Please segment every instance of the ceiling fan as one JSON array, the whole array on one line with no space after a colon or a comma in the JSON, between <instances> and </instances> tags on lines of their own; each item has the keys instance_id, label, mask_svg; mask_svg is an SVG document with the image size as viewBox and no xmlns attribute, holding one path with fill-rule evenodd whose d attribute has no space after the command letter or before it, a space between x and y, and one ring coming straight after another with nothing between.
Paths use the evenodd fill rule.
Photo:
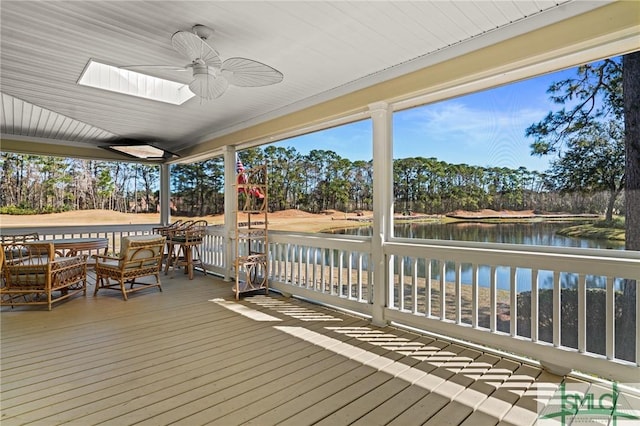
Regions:
<instances>
[{"instance_id":1,"label":"ceiling fan","mask_svg":"<svg viewBox=\"0 0 640 426\"><path fill-rule=\"evenodd\" d=\"M283 79L283 73L263 63L246 58L234 57L222 61L217 51L206 42L214 30L203 25L196 25L192 27L192 32L186 31L177 31L171 36L172 47L187 58L191 62L183 67L167 65L142 65L123 67L129 69L144 69L187 70L191 69L193 78L188 87L195 95L207 100L215 99L221 96L227 89L229 84L242 87L258 87L280 83Z\"/></svg>"}]
</instances>

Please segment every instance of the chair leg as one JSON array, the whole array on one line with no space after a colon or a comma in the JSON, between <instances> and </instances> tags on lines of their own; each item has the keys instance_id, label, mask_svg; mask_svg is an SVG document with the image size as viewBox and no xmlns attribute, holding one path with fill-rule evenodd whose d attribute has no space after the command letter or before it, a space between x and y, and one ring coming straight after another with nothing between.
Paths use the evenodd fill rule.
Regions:
<instances>
[{"instance_id":1,"label":"chair leg","mask_svg":"<svg viewBox=\"0 0 640 426\"><path fill-rule=\"evenodd\" d=\"M159 272L155 274L154 273L156 280L156 284L157 284L160 291L161 292L163 291L161 285L160 279Z\"/></svg>"},{"instance_id":2,"label":"chair leg","mask_svg":"<svg viewBox=\"0 0 640 426\"><path fill-rule=\"evenodd\" d=\"M175 252L175 247L173 243L167 243L168 249L167 258L165 266L165 275L168 275L169 270L171 266L175 259L175 255L174 250Z\"/></svg>"},{"instance_id":3,"label":"chair leg","mask_svg":"<svg viewBox=\"0 0 640 426\"><path fill-rule=\"evenodd\" d=\"M102 286L103 281L103 277L98 275L96 275L96 281L94 291L94 296L96 296L100 287Z\"/></svg>"},{"instance_id":4,"label":"chair leg","mask_svg":"<svg viewBox=\"0 0 640 426\"><path fill-rule=\"evenodd\" d=\"M165 267L168 261L169 263L169 257L171 253L170 249L169 248L169 241L166 241L162 250L162 259L160 262L160 270L164 269L163 268L163 264Z\"/></svg>"},{"instance_id":5,"label":"chair leg","mask_svg":"<svg viewBox=\"0 0 640 426\"><path fill-rule=\"evenodd\" d=\"M207 273L207 271L202 260L201 255L199 248L199 245L195 245L194 248L194 249L197 254L197 261L199 265L202 269L203 273L206 277Z\"/></svg>"},{"instance_id":6,"label":"chair leg","mask_svg":"<svg viewBox=\"0 0 640 426\"><path fill-rule=\"evenodd\" d=\"M127 301L127 292L125 286L125 281L124 279L120 279L119 281L121 290L123 297L124 300Z\"/></svg>"},{"instance_id":7,"label":"chair leg","mask_svg":"<svg viewBox=\"0 0 640 426\"><path fill-rule=\"evenodd\" d=\"M192 246L190 245L185 248L186 255L185 253L186 260L186 266L188 269L188 276L191 281L193 278L193 258L192 254L193 254Z\"/></svg>"},{"instance_id":8,"label":"chair leg","mask_svg":"<svg viewBox=\"0 0 640 426\"><path fill-rule=\"evenodd\" d=\"M172 249L173 256L171 264L172 269L174 274L176 269L181 267L179 266L183 266L181 260L185 258L184 248L182 244L178 244L173 246L173 251ZM186 268L185 271L186 273Z\"/></svg>"}]
</instances>

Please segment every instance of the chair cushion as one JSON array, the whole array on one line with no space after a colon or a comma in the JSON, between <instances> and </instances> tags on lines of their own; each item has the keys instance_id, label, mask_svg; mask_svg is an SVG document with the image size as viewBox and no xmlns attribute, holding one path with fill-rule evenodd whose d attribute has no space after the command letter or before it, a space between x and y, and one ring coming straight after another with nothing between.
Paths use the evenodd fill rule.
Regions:
<instances>
[{"instance_id":1,"label":"chair cushion","mask_svg":"<svg viewBox=\"0 0 640 426\"><path fill-rule=\"evenodd\" d=\"M142 235L140 236L126 236L122 237L121 242L121 253L126 253L131 243L138 242L149 243L164 242L165 238L164 236L154 235Z\"/></svg>"},{"instance_id":2,"label":"chair cushion","mask_svg":"<svg viewBox=\"0 0 640 426\"><path fill-rule=\"evenodd\" d=\"M119 261L106 259L100 259L100 261L95 263L97 264L95 265L99 265L100 268L109 268L118 269L119 267Z\"/></svg>"},{"instance_id":3,"label":"chair cushion","mask_svg":"<svg viewBox=\"0 0 640 426\"><path fill-rule=\"evenodd\" d=\"M36 286L41 287L45 285L47 281L48 273L47 271L35 270L25 271L13 270L9 272L12 286Z\"/></svg>"},{"instance_id":4,"label":"chair cushion","mask_svg":"<svg viewBox=\"0 0 640 426\"><path fill-rule=\"evenodd\" d=\"M119 264L121 268L126 263L134 260L150 258L149 262L143 263L143 265L152 264L157 262L157 258L163 249L166 238L164 236L152 235L146 235L142 236L130 236L122 237L121 244L121 254ZM146 245L155 245L148 249L137 249L136 246L143 246ZM126 268L135 268L141 266L127 265Z\"/></svg>"},{"instance_id":5,"label":"chair cushion","mask_svg":"<svg viewBox=\"0 0 640 426\"><path fill-rule=\"evenodd\" d=\"M179 236L176 236L171 240L175 243L184 243L188 242L195 243L201 243L203 239L200 237Z\"/></svg>"}]
</instances>

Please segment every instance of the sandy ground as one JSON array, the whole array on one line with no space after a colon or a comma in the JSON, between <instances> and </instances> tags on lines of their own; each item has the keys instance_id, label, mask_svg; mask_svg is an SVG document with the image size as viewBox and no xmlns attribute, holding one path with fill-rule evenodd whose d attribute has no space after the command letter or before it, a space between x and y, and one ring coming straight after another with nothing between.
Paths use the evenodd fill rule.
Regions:
<instances>
[{"instance_id":1,"label":"sandy ground","mask_svg":"<svg viewBox=\"0 0 640 426\"><path fill-rule=\"evenodd\" d=\"M145 214L123 213L105 210L85 210L51 214L33 215L0 215L0 228L13 228L47 226L65 226L131 224L158 224L160 220L160 214ZM297 210L287 210L268 214L269 229L276 230L308 232L317 232L330 229L360 226L363 222L348 219L360 219L371 218L371 212L364 212L364 216L359 216L354 213L347 213L332 211L328 211L324 214L314 214ZM216 215L199 218L172 216L172 221L180 219L205 219L211 224L224 224L224 215ZM252 220L260 220L259 216L254 216ZM246 216L242 216L240 220L246 220Z\"/></svg>"},{"instance_id":2,"label":"sandy ground","mask_svg":"<svg viewBox=\"0 0 640 426\"><path fill-rule=\"evenodd\" d=\"M106 210L85 210L51 214L33 215L0 215L0 228L13 228L47 226L61 226L113 224L158 224L160 220L160 214L147 214L123 213ZM299 232L317 232L366 225L370 224L373 214L370 210L358 213L346 213L334 210L328 210L320 214L315 214L291 209L268 214L269 229L276 230ZM475 212L457 210L450 215L457 218L532 218L537 216L532 210L520 211L506 211L483 210ZM220 225L224 223L224 215L215 215L196 218L188 217L172 216L172 221L180 219L203 219L214 225ZM406 220L420 220L431 216L418 215L410 216L396 215L397 219ZM258 221L262 219L256 215L251 219ZM241 216L240 221L246 221L246 216Z\"/></svg>"},{"instance_id":3,"label":"sandy ground","mask_svg":"<svg viewBox=\"0 0 640 426\"><path fill-rule=\"evenodd\" d=\"M516 217L527 218L532 218L536 216L533 210L520 210L522 211L504 210L499 211L488 209L481 209L483 210L473 211L457 210L448 214L448 216L452 217L473 218L512 218Z\"/></svg>"},{"instance_id":4,"label":"sandy ground","mask_svg":"<svg viewBox=\"0 0 640 426\"><path fill-rule=\"evenodd\" d=\"M104 224L158 224L161 216L157 213L123 213L106 210L85 210L51 214L31 215L0 215L0 228L11 228L49 226L97 225ZM298 210L291 209L268 214L269 229L299 232L316 232L364 225L369 224L373 216L372 211L365 211L358 213L346 213L334 210L328 210L320 214L315 214ZM451 212L454 217L463 218L491 217L496 218L535 217L533 211L505 211L484 210L476 212L462 211ZM172 216L172 221L180 219L203 219L214 225L220 225L224 223L224 215L215 215L196 218L190 217ZM419 219L427 216L409 216L397 215L398 220ZM239 220L246 221L246 216L242 216ZM256 215L253 220L261 220Z\"/></svg>"}]
</instances>

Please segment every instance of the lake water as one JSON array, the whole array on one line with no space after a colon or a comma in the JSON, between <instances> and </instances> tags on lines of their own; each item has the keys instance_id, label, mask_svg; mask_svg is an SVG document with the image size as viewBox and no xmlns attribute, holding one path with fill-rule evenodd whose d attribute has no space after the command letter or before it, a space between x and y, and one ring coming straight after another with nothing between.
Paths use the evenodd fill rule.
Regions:
<instances>
[{"instance_id":1,"label":"lake water","mask_svg":"<svg viewBox=\"0 0 640 426\"><path fill-rule=\"evenodd\" d=\"M445 223L420 223L400 224L394 225L394 236L402 238L410 238L467 241L562 247L594 248L624 250L624 242L565 237L557 234L560 229L577 224L574 222L566 223L558 222L505 223L492 224L467 222ZM531 270L518 268L516 272L519 292L531 290ZM508 290L510 286L510 272L508 267L498 267L496 271L498 288ZM361 227L339 230L335 233L350 235L371 236L372 227ZM480 266L478 275L479 285L485 287L490 285L491 273L489 266ZM541 289L553 287L553 274L549 271L539 271L539 285ZM575 288L578 278L576 274L562 273L561 284L563 288ZM461 274L462 284L471 284L473 271L472 266L463 264ZM587 276L587 287L602 288L606 284L603 277ZM447 263L446 281L455 281L455 265ZM432 279L439 280L440 269L436 261L432 261ZM420 259L418 267L418 276L424 276L425 266ZM410 273L410 262L407 262L405 273ZM621 286L621 280L616 279L616 287Z\"/></svg>"},{"instance_id":2,"label":"lake water","mask_svg":"<svg viewBox=\"0 0 640 426\"><path fill-rule=\"evenodd\" d=\"M394 236L401 238L410 238L448 240L519 244L542 246L593 248L616 249L624 249L624 242L565 237L557 234L558 230L577 224L577 222L542 222L520 223L498 223L492 224L472 222L455 222L446 224L438 223L416 223L398 224L394 226ZM339 230L335 232L340 234L370 236L372 231L371 226Z\"/></svg>"}]
</instances>

